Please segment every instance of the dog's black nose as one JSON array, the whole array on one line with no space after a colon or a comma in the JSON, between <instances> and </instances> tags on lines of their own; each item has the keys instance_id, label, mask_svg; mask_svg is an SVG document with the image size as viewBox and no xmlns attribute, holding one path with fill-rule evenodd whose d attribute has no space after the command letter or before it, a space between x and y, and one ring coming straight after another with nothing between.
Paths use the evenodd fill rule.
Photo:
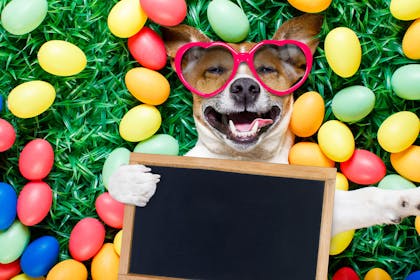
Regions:
<instances>
[{"instance_id":1,"label":"dog's black nose","mask_svg":"<svg viewBox=\"0 0 420 280\"><path fill-rule=\"evenodd\" d=\"M250 78L239 78L233 82L230 87L230 91L232 95L232 97L236 102L244 104L247 104L255 102L258 97L260 93L260 87L258 83L254 80Z\"/></svg>"}]
</instances>

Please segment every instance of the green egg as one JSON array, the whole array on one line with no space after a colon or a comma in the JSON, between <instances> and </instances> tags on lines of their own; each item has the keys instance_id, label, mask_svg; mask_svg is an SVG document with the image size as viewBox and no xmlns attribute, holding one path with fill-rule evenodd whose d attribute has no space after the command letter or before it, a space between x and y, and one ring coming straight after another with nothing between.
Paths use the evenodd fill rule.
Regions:
<instances>
[{"instance_id":1,"label":"green egg","mask_svg":"<svg viewBox=\"0 0 420 280\"><path fill-rule=\"evenodd\" d=\"M28 244L30 239L30 233L28 228L17 220L8 228L9 229L0 232L0 264L7 264L13 262L19 258Z\"/></svg>"},{"instance_id":2,"label":"green egg","mask_svg":"<svg viewBox=\"0 0 420 280\"><path fill-rule=\"evenodd\" d=\"M391 174L386 176L378 183L378 188L382 189L391 190L402 190L407 189L416 188L415 184L401 176L396 174Z\"/></svg>"},{"instance_id":3,"label":"green egg","mask_svg":"<svg viewBox=\"0 0 420 280\"><path fill-rule=\"evenodd\" d=\"M210 25L216 34L223 40L227 42L234 43L240 42L246 38L249 32L250 28L249 22L245 14L241 8L232 2L228 0L214 0L209 3L207 11L207 15Z\"/></svg>"},{"instance_id":4,"label":"green egg","mask_svg":"<svg viewBox=\"0 0 420 280\"><path fill-rule=\"evenodd\" d=\"M400 67L393 74L391 80L391 84L393 89L397 96L403 99L410 100L420 100L420 89L419 85L420 77L420 64L411 64Z\"/></svg>"},{"instance_id":5,"label":"green egg","mask_svg":"<svg viewBox=\"0 0 420 280\"><path fill-rule=\"evenodd\" d=\"M356 85L345 88L339 91L334 97L332 101L332 110L337 119L342 121L351 123L356 122L362 119L368 115L373 109L375 104L375 95L368 87L361 86Z\"/></svg>"},{"instance_id":6,"label":"green egg","mask_svg":"<svg viewBox=\"0 0 420 280\"><path fill-rule=\"evenodd\" d=\"M113 172L120 166L129 163L130 153L128 149L121 147L114 149L108 156L104 163L102 171L102 177L104 185L106 188L108 187L109 179Z\"/></svg>"},{"instance_id":7,"label":"green egg","mask_svg":"<svg viewBox=\"0 0 420 280\"><path fill-rule=\"evenodd\" d=\"M143 141L138 143L134 149L134 152L146 153L151 154L178 155L179 151L179 145L177 140L171 136L166 134L157 134Z\"/></svg>"}]
</instances>

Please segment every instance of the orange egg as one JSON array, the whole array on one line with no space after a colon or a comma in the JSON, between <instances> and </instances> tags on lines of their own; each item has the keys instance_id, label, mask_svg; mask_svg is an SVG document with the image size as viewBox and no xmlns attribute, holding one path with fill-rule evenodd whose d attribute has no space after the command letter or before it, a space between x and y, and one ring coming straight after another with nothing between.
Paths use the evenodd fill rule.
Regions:
<instances>
[{"instance_id":1,"label":"orange egg","mask_svg":"<svg viewBox=\"0 0 420 280\"><path fill-rule=\"evenodd\" d=\"M321 150L317 143L307 142L300 142L291 147L289 154L289 163L296 165L314 166L325 167L333 167L335 163L324 155Z\"/></svg>"},{"instance_id":2,"label":"orange egg","mask_svg":"<svg viewBox=\"0 0 420 280\"><path fill-rule=\"evenodd\" d=\"M364 280L392 280L391 276L384 270L380 268L374 268L370 270L369 270L367 274L365 275Z\"/></svg>"},{"instance_id":3,"label":"orange egg","mask_svg":"<svg viewBox=\"0 0 420 280\"><path fill-rule=\"evenodd\" d=\"M332 1L333 0L288 0L288 1L292 6L301 11L309 13L316 13L321 12L327 9L330 5Z\"/></svg>"},{"instance_id":4,"label":"orange egg","mask_svg":"<svg viewBox=\"0 0 420 280\"><path fill-rule=\"evenodd\" d=\"M293 110L290 123L290 128L292 132L296 135L300 137L307 137L311 136L317 132L322 123L324 118L325 108L324 101L321 95L315 91L311 91L305 93L296 99L293 106Z\"/></svg>"},{"instance_id":5,"label":"orange egg","mask_svg":"<svg viewBox=\"0 0 420 280\"><path fill-rule=\"evenodd\" d=\"M113 244L109 243L105 243L97 255L93 258L91 266L91 274L93 280L118 280L119 257L115 251Z\"/></svg>"},{"instance_id":6,"label":"orange egg","mask_svg":"<svg viewBox=\"0 0 420 280\"><path fill-rule=\"evenodd\" d=\"M416 182L420 182L420 146L412 145L407 149L401 152L397 153L392 153L390 157L391 163L395 170L402 176L412 181Z\"/></svg>"},{"instance_id":7,"label":"orange egg","mask_svg":"<svg viewBox=\"0 0 420 280\"><path fill-rule=\"evenodd\" d=\"M403 52L408 58L413 59L420 59L420 19L417 19L410 25L405 34L402 41L402 46Z\"/></svg>"}]
</instances>

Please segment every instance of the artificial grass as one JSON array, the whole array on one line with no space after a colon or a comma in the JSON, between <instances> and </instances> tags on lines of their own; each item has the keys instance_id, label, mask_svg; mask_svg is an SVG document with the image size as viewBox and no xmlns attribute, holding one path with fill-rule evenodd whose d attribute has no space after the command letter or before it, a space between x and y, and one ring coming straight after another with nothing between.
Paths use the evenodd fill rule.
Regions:
<instances>
[{"instance_id":1,"label":"artificial grass","mask_svg":"<svg viewBox=\"0 0 420 280\"><path fill-rule=\"evenodd\" d=\"M125 147L132 150L135 144L124 141L118 134L118 124L125 113L139 103L127 91L124 84L124 75L130 69L139 65L128 53L126 40L115 37L109 32L106 22L108 13L117 1L81 0L53 0L49 2L48 14L42 25L28 35L13 36L0 27L0 95L5 99L12 88L23 82L40 79L50 82L57 90L57 97L52 107L40 116L29 119L20 119L14 116L5 108L0 112L0 116L13 124L17 133L15 145L9 150L0 154L0 180L9 183L19 192L26 181L20 174L18 168L18 156L24 145L34 138L44 138L52 144L55 152L55 161L53 170L45 181L54 189L54 201L49 216L40 224L31 228L32 238L46 234L55 236L60 242L60 260L69 258L68 241L71 230L78 221L85 217L97 217L94 205L96 197L105 191L101 177L102 166L109 153L117 147ZM355 137L357 147L369 150L380 156L387 164L388 174L395 173L389 162L389 154L379 147L376 137L377 130L384 119L394 112L409 110L420 116L420 105L418 101L402 100L393 93L390 84L391 75L400 66L415 62L402 55L401 41L409 22L400 21L392 17L389 11L389 0L333 0L331 6L324 12L325 18L320 38L321 42L316 52L314 69L305 85L295 93L296 97L309 90L316 90L324 97L326 108L325 120L334 119L330 106L332 97L342 88L353 85L363 85L374 91L377 99L373 112L361 121L349 125ZM352 244L341 254L330 258L330 272L331 276L339 267L350 265L362 277L373 267L383 267L395 280L404 279L409 273L420 269L420 253L419 238L414 228L412 217L397 226L377 226L356 231ZM175 137L180 142L180 154L184 154L194 145L196 138L191 109L191 96L183 87L169 66L161 71L171 83L171 95L166 103L158 107L164 120L158 133L167 133ZM330 30L339 26L347 26L356 32L362 45L363 55L360 70L352 78L344 79L334 74L327 64L323 49L323 41ZM59 39L74 43L84 51L88 59L87 68L74 77L57 77L44 72L37 63L36 55L39 48L46 40ZM236 0L246 13L251 25L251 32L246 40L257 41L269 38L284 21L301 13L289 5L286 1ZM188 15L184 22L203 31L210 37L217 40L208 23L206 9L209 1L192 1L188 2ZM117 230L107 227L107 241L112 241ZM148 22L154 29L159 30L159 25ZM0 9L9 1L1 0ZM304 140L316 141L315 137Z\"/></svg>"}]
</instances>

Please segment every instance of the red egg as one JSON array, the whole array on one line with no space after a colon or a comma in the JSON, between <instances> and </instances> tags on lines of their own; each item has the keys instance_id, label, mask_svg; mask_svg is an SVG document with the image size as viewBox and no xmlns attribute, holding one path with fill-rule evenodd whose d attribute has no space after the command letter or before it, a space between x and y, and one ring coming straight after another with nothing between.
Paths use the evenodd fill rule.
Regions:
<instances>
[{"instance_id":1,"label":"red egg","mask_svg":"<svg viewBox=\"0 0 420 280\"><path fill-rule=\"evenodd\" d=\"M84 261L88 260L97 254L97 253L101 248L104 242L105 238L105 229L103 224L98 220L94 218L84 218L77 223L71 232L70 236L69 245L69 250L71 255L75 260L80 261Z\"/></svg>"},{"instance_id":2,"label":"red egg","mask_svg":"<svg viewBox=\"0 0 420 280\"><path fill-rule=\"evenodd\" d=\"M96 200L95 205L98 216L109 226L114 228L121 229L123 225L124 211L124 204L119 202L112 198L107 191L99 196Z\"/></svg>"},{"instance_id":3,"label":"red egg","mask_svg":"<svg viewBox=\"0 0 420 280\"><path fill-rule=\"evenodd\" d=\"M342 267L333 275L332 280L360 280L359 276L358 276L354 270L348 267Z\"/></svg>"},{"instance_id":4,"label":"red egg","mask_svg":"<svg viewBox=\"0 0 420 280\"><path fill-rule=\"evenodd\" d=\"M183 21L186 16L187 10L187 6L185 0L140 0L141 6L144 10L150 19L154 22L164 26L174 26L179 24Z\"/></svg>"},{"instance_id":5,"label":"red egg","mask_svg":"<svg viewBox=\"0 0 420 280\"><path fill-rule=\"evenodd\" d=\"M47 176L50 172L53 166L54 162L54 152L52 147L49 142L43 139L34 139L26 144L21 153L19 159L19 169L23 177L29 180L41 180Z\"/></svg>"},{"instance_id":6,"label":"red egg","mask_svg":"<svg viewBox=\"0 0 420 280\"><path fill-rule=\"evenodd\" d=\"M9 264L1 264L0 262L0 280L8 280L15 276L19 274L21 270L20 265L20 261L19 259Z\"/></svg>"},{"instance_id":7,"label":"red egg","mask_svg":"<svg viewBox=\"0 0 420 280\"><path fill-rule=\"evenodd\" d=\"M7 150L13 146L16 136L15 130L14 129L12 125L7 121L3 119L0 119L0 152L3 152Z\"/></svg>"},{"instance_id":8,"label":"red egg","mask_svg":"<svg viewBox=\"0 0 420 280\"><path fill-rule=\"evenodd\" d=\"M34 182L30 182L25 185L19 195L17 203L17 213L18 217L22 224L28 226L32 226L37 224L43 220L48 214L51 207L53 198L52 193L50 186L46 183L42 181L36 181Z\"/></svg>"},{"instance_id":9,"label":"red egg","mask_svg":"<svg viewBox=\"0 0 420 280\"><path fill-rule=\"evenodd\" d=\"M361 149L356 149L350 159L340 164L340 168L342 172L346 177L346 178L355 183L363 185L369 185L378 183L386 174L386 167L383 161L375 154L369 151Z\"/></svg>"},{"instance_id":10,"label":"red egg","mask_svg":"<svg viewBox=\"0 0 420 280\"><path fill-rule=\"evenodd\" d=\"M153 30L147 27L143 27L138 33L128 39L128 48L132 56L143 66L150 69L155 70L159 70L163 68L166 64L166 50L162 38Z\"/></svg>"}]
</instances>

